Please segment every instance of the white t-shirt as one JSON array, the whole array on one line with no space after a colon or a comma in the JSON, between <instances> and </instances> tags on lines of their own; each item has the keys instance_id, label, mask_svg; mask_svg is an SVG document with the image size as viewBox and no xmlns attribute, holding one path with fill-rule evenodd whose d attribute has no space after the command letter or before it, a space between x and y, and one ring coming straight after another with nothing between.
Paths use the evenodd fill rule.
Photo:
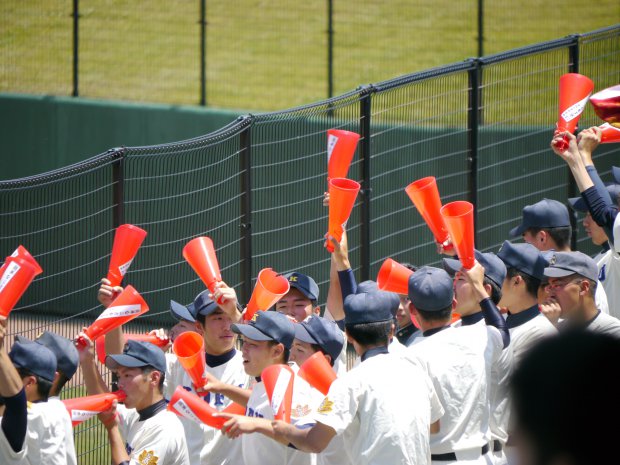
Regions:
<instances>
[{"instance_id":1,"label":"white t-shirt","mask_svg":"<svg viewBox=\"0 0 620 465\"><path fill-rule=\"evenodd\" d=\"M259 433L245 434L241 436L243 455L243 464L248 465L316 465L316 454L309 454L284 445ZM315 424L311 414L316 409L319 399L307 382L295 375L293 383L293 396L291 408L291 424L308 429ZM246 416L264 418L273 421L274 415L262 381L255 384L248 402L246 412ZM291 365L295 373L297 366Z\"/></svg>"},{"instance_id":2,"label":"white t-shirt","mask_svg":"<svg viewBox=\"0 0 620 465\"><path fill-rule=\"evenodd\" d=\"M202 423L198 423L188 418L180 417L185 433L191 464L212 465L236 465L242 463L241 441L228 438L218 430ZM207 366L207 371L224 383L244 388L250 388L250 378L245 372L241 352L237 351L229 361L216 367ZM195 393L191 379L179 362L174 354L166 354L167 367L164 385L164 396L168 402L178 386L183 386L186 390ZM203 399L217 410L221 411L230 405L232 401L223 395L210 393Z\"/></svg>"},{"instance_id":3,"label":"white t-shirt","mask_svg":"<svg viewBox=\"0 0 620 465\"><path fill-rule=\"evenodd\" d=\"M612 316L603 313L599 313L597 317L587 326L587 330L620 338L620 320Z\"/></svg>"},{"instance_id":4,"label":"white t-shirt","mask_svg":"<svg viewBox=\"0 0 620 465\"><path fill-rule=\"evenodd\" d=\"M345 447L352 463L359 465L412 464L425 464L430 462L429 426L443 415L443 409L430 380L419 366L396 354L380 354L368 358L357 367L335 380L317 412L316 421L333 428L337 435L342 435Z\"/></svg>"},{"instance_id":5,"label":"white t-shirt","mask_svg":"<svg viewBox=\"0 0 620 465\"><path fill-rule=\"evenodd\" d=\"M66 451L67 465L77 465L77 462L74 443L73 428L71 418L64 404L60 401L59 397L53 396L55 397L49 397L47 402L50 409L55 409L55 413L52 414L63 424L65 447Z\"/></svg>"},{"instance_id":6,"label":"white t-shirt","mask_svg":"<svg viewBox=\"0 0 620 465\"><path fill-rule=\"evenodd\" d=\"M432 380L440 400L446 411L440 422L440 433L431 435L430 444L433 454L455 453L458 459L479 460L481 448L490 441L490 410L489 405L491 376L493 365L497 363L503 348L503 342L499 330L483 323L466 326L448 327L428 337L419 336L409 348L409 358L420 361Z\"/></svg>"},{"instance_id":7,"label":"white t-shirt","mask_svg":"<svg viewBox=\"0 0 620 465\"><path fill-rule=\"evenodd\" d=\"M66 446L63 418L59 413L56 406L51 406L46 402L33 403L27 402L27 427L25 440L21 451L14 452L7 440L0 426L0 465L65 465L69 462ZM66 416L68 414L63 404ZM75 450L73 454L75 459Z\"/></svg>"},{"instance_id":8,"label":"white t-shirt","mask_svg":"<svg viewBox=\"0 0 620 465\"><path fill-rule=\"evenodd\" d=\"M167 410L163 410L143 421L139 421L139 415L135 409L128 409L123 405L118 405L117 410L119 417L119 429L124 440L127 452L130 457L130 465L139 465L155 463L159 465L190 465L186 442L181 423L177 415Z\"/></svg>"}]
</instances>

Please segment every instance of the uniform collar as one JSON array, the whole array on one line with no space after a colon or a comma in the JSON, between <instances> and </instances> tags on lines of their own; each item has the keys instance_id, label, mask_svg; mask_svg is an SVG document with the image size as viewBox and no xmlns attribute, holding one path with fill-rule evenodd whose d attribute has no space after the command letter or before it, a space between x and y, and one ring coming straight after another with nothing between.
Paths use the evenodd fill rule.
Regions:
<instances>
[{"instance_id":1,"label":"uniform collar","mask_svg":"<svg viewBox=\"0 0 620 465\"><path fill-rule=\"evenodd\" d=\"M467 326L475 324L484 319L484 315L482 311L469 315L461 317L462 326Z\"/></svg>"},{"instance_id":2,"label":"uniform collar","mask_svg":"<svg viewBox=\"0 0 620 465\"><path fill-rule=\"evenodd\" d=\"M213 355L206 353L206 362L209 367L214 368L224 364L231 360L235 356L236 352L235 348L230 350L230 351L220 355Z\"/></svg>"},{"instance_id":3,"label":"uniform collar","mask_svg":"<svg viewBox=\"0 0 620 465\"><path fill-rule=\"evenodd\" d=\"M361 360L362 362L368 359L377 355L389 353L388 348L387 346L378 346L380 347L375 347L367 350L363 355L362 353Z\"/></svg>"},{"instance_id":4,"label":"uniform collar","mask_svg":"<svg viewBox=\"0 0 620 465\"><path fill-rule=\"evenodd\" d=\"M155 416L158 413L166 409L167 405L165 398L159 401L144 409L136 411L139 415L139 421L144 421Z\"/></svg>"},{"instance_id":5,"label":"uniform collar","mask_svg":"<svg viewBox=\"0 0 620 465\"><path fill-rule=\"evenodd\" d=\"M424 337L428 337L433 335L441 331L450 327L450 325L445 325L447 326L437 327L439 328L434 328L427 330L422 333Z\"/></svg>"},{"instance_id":6,"label":"uniform collar","mask_svg":"<svg viewBox=\"0 0 620 465\"><path fill-rule=\"evenodd\" d=\"M402 328L396 333L396 337L400 343L405 344L411 335L415 333L418 329L412 324L410 324Z\"/></svg>"},{"instance_id":7,"label":"uniform collar","mask_svg":"<svg viewBox=\"0 0 620 465\"><path fill-rule=\"evenodd\" d=\"M509 330L510 329L520 326L538 316L540 312L538 304L535 305L524 311L514 314L509 313L506 319L506 323Z\"/></svg>"}]
</instances>

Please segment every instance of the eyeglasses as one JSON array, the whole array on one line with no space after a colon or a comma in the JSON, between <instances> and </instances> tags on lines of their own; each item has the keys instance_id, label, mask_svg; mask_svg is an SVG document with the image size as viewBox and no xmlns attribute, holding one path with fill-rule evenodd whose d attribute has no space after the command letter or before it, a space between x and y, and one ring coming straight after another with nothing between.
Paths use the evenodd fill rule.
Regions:
<instances>
[{"instance_id":1,"label":"eyeglasses","mask_svg":"<svg viewBox=\"0 0 620 465\"><path fill-rule=\"evenodd\" d=\"M575 283L581 284L582 281L583 283L583 279L571 279L573 280L557 281L552 282L554 283L549 282L547 285L548 288L554 290L561 289L565 287L570 284Z\"/></svg>"}]
</instances>

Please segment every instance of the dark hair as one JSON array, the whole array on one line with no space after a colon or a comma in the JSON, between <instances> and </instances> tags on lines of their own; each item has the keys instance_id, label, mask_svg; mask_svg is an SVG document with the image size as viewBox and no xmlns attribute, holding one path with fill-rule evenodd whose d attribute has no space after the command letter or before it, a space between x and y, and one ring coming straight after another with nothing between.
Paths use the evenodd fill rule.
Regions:
<instances>
[{"instance_id":1,"label":"dark hair","mask_svg":"<svg viewBox=\"0 0 620 465\"><path fill-rule=\"evenodd\" d=\"M284 360L283 363L288 363L290 355L290 349L286 348L287 347L283 345L284 348L283 355ZM273 340L269 340L271 341L266 341L268 342L268 346L272 347L278 344L282 344L280 342Z\"/></svg>"},{"instance_id":2,"label":"dark hair","mask_svg":"<svg viewBox=\"0 0 620 465\"><path fill-rule=\"evenodd\" d=\"M143 376L147 376L151 373L156 371L160 373L160 380L158 385L158 389L159 393L163 393L163 389L165 380L165 373L155 369L155 368L148 366L144 367L142 367L142 372Z\"/></svg>"},{"instance_id":3,"label":"dark hair","mask_svg":"<svg viewBox=\"0 0 620 465\"><path fill-rule=\"evenodd\" d=\"M563 250L561 249L570 248L570 245L572 233L572 226L562 226L564 227L546 228L535 228L537 227L528 228L526 231L535 236L539 232L543 230L550 235L550 236L556 244L558 249Z\"/></svg>"},{"instance_id":4,"label":"dark hair","mask_svg":"<svg viewBox=\"0 0 620 465\"><path fill-rule=\"evenodd\" d=\"M582 465L617 463L617 451L612 447L599 447L603 444L614 444L618 432L613 428L596 428L592 426L620 417L620 405L616 400L617 385L616 374L612 368L620 358L620 340L609 335L580 330L561 333L541 341L526 354L512 376L510 383L514 417L516 421L515 438L518 442L522 434L529 441L535 464L544 465L554 464L559 457L565 458L567 463ZM594 408L594 403L605 408Z\"/></svg>"},{"instance_id":5,"label":"dark hair","mask_svg":"<svg viewBox=\"0 0 620 465\"><path fill-rule=\"evenodd\" d=\"M18 373L21 378L31 376L35 377L37 385L37 391L38 395L42 400L47 401L50 393L53 382L43 378L31 372L27 369L22 367L16 367Z\"/></svg>"},{"instance_id":6,"label":"dark hair","mask_svg":"<svg viewBox=\"0 0 620 465\"><path fill-rule=\"evenodd\" d=\"M410 270L415 272L416 271L418 270L418 267L408 262L401 262L401 265Z\"/></svg>"},{"instance_id":7,"label":"dark hair","mask_svg":"<svg viewBox=\"0 0 620 465\"><path fill-rule=\"evenodd\" d=\"M56 392L50 393L53 395L59 395L62 390L66 384L66 383L71 379L64 374L64 373L59 371L58 374L59 374L58 381L55 391Z\"/></svg>"},{"instance_id":8,"label":"dark hair","mask_svg":"<svg viewBox=\"0 0 620 465\"><path fill-rule=\"evenodd\" d=\"M495 305L497 305L501 299L502 295L501 289L496 283L485 276L484 279L483 284L488 285L491 287L491 299Z\"/></svg>"},{"instance_id":9,"label":"dark hair","mask_svg":"<svg viewBox=\"0 0 620 465\"><path fill-rule=\"evenodd\" d=\"M353 325L345 325L346 333L361 345L365 346L385 344L386 346L389 342L389 337L393 324L393 320L391 319L387 321L357 324Z\"/></svg>"},{"instance_id":10,"label":"dark hair","mask_svg":"<svg viewBox=\"0 0 620 465\"><path fill-rule=\"evenodd\" d=\"M320 352L327 356L328 355L329 355L320 345L316 344L311 344L311 348L316 352ZM330 364L333 368L335 361L335 360L331 358L331 354L330 357Z\"/></svg>"},{"instance_id":11,"label":"dark hair","mask_svg":"<svg viewBox=\"0 0 620 465\"><path fill-rule=\"evenodd\" d=\"M507 267L507 278L510 279L517 276L521 277L525 283L526 287L526 291L533 297L537 297L537 293L539 288L541 284L540 280L532 276L520 271L513 267Z\"/></svg>"},{"instance_id":12,"label":"dark hair","mask_svg":"<svg viewBox=\"0 0 620 465\"><path fill-rule=\"evenodd\" d=\"M452 312L452 305L449 306L437 311L429 311L420 309L416 307L417 312L418 311L425 321L435 321L450 320Z\"/></svg>"}]
</instances>

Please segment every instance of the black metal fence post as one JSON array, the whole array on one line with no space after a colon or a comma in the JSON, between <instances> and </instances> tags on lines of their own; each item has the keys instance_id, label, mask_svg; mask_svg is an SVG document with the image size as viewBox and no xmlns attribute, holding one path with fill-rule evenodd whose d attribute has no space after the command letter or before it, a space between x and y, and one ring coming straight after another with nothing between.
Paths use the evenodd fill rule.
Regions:
<instances>
[{"instance_id":1,"label":"black metal fence post","mask_svg":"<svg viewBox=\"0 0 620 465\"><path fill-rule=\"evenodd\" d=\"M328 62L327 76L328 80L328 98L333 97L333 50L334 45L333 40L334 33L333 24L333 0L327 0L328 30L327 28L328 40L327 44L328 46L328 52L327 54Z\"/></svg>"},{"instance_id":2,"label":"black metal fence post","mask_svg":"<svg viewBox=\"0 0 620 465\"><path fill-rule=\"evenodd\" d=\"M73 61L72 59L73 67L73 75L72 96L77 97L79 94L79 80L78 82L79 74L79 4L79 0L73 0L73 10L72 14L73 20Z\"/></svg>"},{"instance_id":3,"label":"black metal fence post","mask_svg":"<svg viewBox=\"0 0 620 465\"><path fill-rule=\"evenodd\" d=\"M240 154L239 161L240 189L243 194L240 199L240 223L241 233L240 249L241 259L240 280L242 284L241 291L241 296L244 302L248 303L252 292L252 218L251 214L252 208L251 156L251 132L252 124L249 124L240 134ZM252 115L240 117L240 119L251 119Z\"/></svg>"},{"instance_id":4,"label":"black metal fence post","mask_svg":"<svg viewBox=\"0 0 620 465\"><path fill-rule=\"evenodd\" d=\"M200 0L200 105L205 106L207 101L206 98L206 29L207 24L206 19L206 0Z\"/></svg>"},{"instance_id":5,"label":"black metal fence post","mask_svg":"<svg viewBox=\"0 0 620 465\"><path fill-rule=\"evenodd\" d=\"M360 275L362 281L368 280L370 275L370 206L372 190L370 182L370 160L371 156L370 137L371 110L372 96L374 89L372 86L365 86L359 89L361 94L360 107L360 131L359 152L361 164L362 176L362 187L361 192L362 196L361 215L360 244L360 264L361 268Z\"/></svg>"},{"instance_id":6,"label":"black metal fence post","mask_svg":"<svg viewBox=\"0 0 620 465\"><path fill-rule=\"evenodd\" d=\"M478 0L478 6L477 29L478 31L477 36L477 56L481 58L484 54L484 0Z\"/></svg>"},{"instance_id":7,"label":"black metal fence post","mask_svg":"<svg viewBox=\"0 0 620 465\"><path fill-rule=\"evenodd\" d=\"M474 216L475 238L477 244L478 216L478 142L479 128L481 123L480 106L482 71L482 64L480 60L476 59L471 59L472 67L468 72L468 82L469 86L468 101L468 159L468 188L470 201L474 206Z\"/></svg>"},{"instance_id":8,"label":"black metal fence post","mask_svg":"<svg viewBox=\"0 0 620 465\"><path fill-rule=\"evenodd\" d=\"M572 35L573 43L568 48L569 61L568 68L568 72L573 73L579 73L579 35ZM571 226L573 232L571 236L571 250L577 250L577 212L570 208L568 208L570 214L569 215ZM579 193L573 176L569 168L566 166L567 176L567 190L568 198L577 197Z\"/></svg>"}]
</instances>

